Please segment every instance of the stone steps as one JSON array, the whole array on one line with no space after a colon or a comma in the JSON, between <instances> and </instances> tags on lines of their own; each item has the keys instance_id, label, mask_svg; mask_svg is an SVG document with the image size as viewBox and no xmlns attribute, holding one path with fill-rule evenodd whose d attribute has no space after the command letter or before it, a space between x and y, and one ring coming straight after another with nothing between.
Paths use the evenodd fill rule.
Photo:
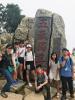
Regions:
<instances>
[{"instance_id":1,"label":"stone steps","mask_svg":"<svg viewBox=\"0 0 75 100\"><path fill-rule=\"evenodd\" d=\"M21 81L16 84L11 86L11 87L10 91L13 92L17 92L17 93L24 88L25 84L25 82Z\"/></svg>"}]
</instances>

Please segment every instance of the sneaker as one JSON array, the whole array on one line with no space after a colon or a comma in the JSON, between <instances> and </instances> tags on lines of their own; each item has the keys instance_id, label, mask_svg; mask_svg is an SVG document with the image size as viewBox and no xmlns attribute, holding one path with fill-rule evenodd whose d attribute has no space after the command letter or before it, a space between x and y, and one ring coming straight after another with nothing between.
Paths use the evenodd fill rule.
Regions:
<instances>
[{"instance_id":1,"label":"sneaker","mask_svg":"<svg viewBox=\"0 0 75 100\"><path fill-rule=\"evenodd\" d=\"M5 92L1 92L1 95L3 98L7 98L8 96Z\"/></svg>"},{"instance_id":2,"label":"sneaker","mask_svg":"<svg viewBox=\"0 0 75 100\"><path fill-rule=\"evenodd\" d=\"M59 98L60 97L60 93L57 93L56 97Z\"/></svg>"},{"instance_id":3,"label":"sneaker","mask_svg":"<svg viewBox=\"0 0 75 100\"><path fill-rule=\"evenodd\" d=\"M17 79L16 81L15 79L12 83L12 85L14 85L18 83Z\"/></svg>"},{"instance_id":4,"label":"sneaker","mask_svg":"<svg viewBox=\"0 0 75 100\"><path fill-rule=\"evenodd\" d=\"M32 87L32 84L30 83L28 83L29 87Z\"/></svg>"}]
</instances>

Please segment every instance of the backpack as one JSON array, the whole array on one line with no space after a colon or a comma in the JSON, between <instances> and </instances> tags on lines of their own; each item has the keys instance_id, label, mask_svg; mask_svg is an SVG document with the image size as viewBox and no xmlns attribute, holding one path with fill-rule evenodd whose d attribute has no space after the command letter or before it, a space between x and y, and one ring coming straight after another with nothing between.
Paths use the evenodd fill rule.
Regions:
<instances>
[{"instance_id":1,"label":"backpack","mask_svg":"<svg viewBox=\"0 0 75 100\"><path fill-rule=\"evenodd\" d=\"M69 57L70 63L70 65L72 65L72 61L71 57ZM62 55L61 60L64 61L64 57Z\"/></svg>"}]
</instances>

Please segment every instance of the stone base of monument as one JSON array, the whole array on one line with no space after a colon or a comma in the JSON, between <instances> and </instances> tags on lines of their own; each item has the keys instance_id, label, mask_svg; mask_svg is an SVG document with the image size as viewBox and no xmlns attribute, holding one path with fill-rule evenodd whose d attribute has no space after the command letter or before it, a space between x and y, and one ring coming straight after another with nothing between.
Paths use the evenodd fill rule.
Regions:
<instances>
[{"instance_id":1,"label":"stone base of monument","mask_svg":"<svg viewBox=\"0 0 75 100\"><path fill-rule=\"evenodd\" d=\"M23 89L25 85L25 82L21 81L20 81L16 84L11 86L10 92L11 91L12 92L16 92L16 93Z\"/></svg>"}]
</instances>

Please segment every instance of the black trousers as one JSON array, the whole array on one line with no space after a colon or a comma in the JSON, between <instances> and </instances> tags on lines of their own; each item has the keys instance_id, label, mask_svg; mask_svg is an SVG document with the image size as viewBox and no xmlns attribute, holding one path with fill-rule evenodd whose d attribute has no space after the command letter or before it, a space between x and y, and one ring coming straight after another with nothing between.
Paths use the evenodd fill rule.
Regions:
<instances>
[{"instance_id":1,"label":"black trousers","mask_svg":"<svg viewBox=\"0 0 75 100\"><path fill-rule=\"evenodd\" d=\"M72 77L65 77L61 76L62 89L62 95L66 96L66 92L69 88L70 95L74 93L73 88L73 81Z\"/></svg>"},{"instance_id":2,"label":"black trousers","mask_svg":"<svg viewBox=\"0 0 75 100\"><path fill-rule=\"evenodd\" d=\"M44 86L42 91L44 98L44 100L51 100L50 87L50 85L48 84Z\"/></svg>"},{"instance_id":3,"label":"black trousers","mask_svg":"<svg viewBox=\"0 0 75 100\"><path fill-rule=\"evenodd\" d=\"M35 92L36 93L42 92L43 96L44 96L44 100L51 100L51 95L50 90L50 86L51 85L47 84L46 85L41 88L41 89L37 91L36 89Z\"/></svg>"}]
</instances>

